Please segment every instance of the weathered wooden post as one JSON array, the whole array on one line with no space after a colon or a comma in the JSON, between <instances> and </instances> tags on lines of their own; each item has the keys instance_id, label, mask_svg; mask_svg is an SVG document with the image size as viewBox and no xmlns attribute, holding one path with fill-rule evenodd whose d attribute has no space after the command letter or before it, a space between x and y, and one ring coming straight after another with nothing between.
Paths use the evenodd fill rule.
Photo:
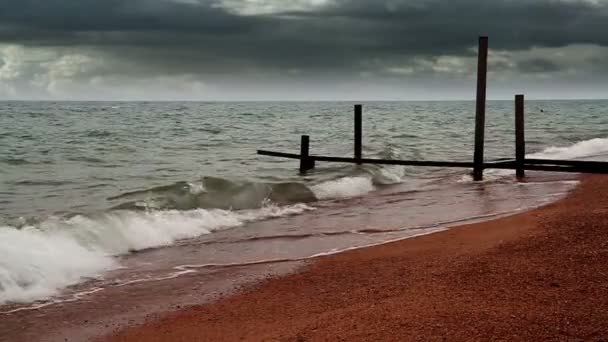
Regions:
<instances>
[{"instance_id":1,"label":"weathered wooden post","mask_svg":"<svg viewBox=\"0 0 608 342\"><path fill-rule=\"evenodd\" d=\"M515 142L516 146L515 150L516 162L516 175L519 180L525 176L525 171L524 167L525 163L525 138L524 127L525 129L524 120L524 95L515 95Z\"/></svg>"},{"instance_id":2,"label":"weathered wooden post","mask_svg":"<svg viewBox=\"0 0 608 342\"><path fill-rule=\"evenodd\" d=\"M486 96L487 74L488 39L488 37L482 35L479 39L478 65L477 76L477 87L476 110L475 135L474 165L473 176L474 182L483 180L484 147L485 119Z\"/></svg>"},{"instance_id":3,"label":"weathered wooden post","mask_svg":"<svg viewBox=\"0 0 608 342\"><path fill-rule=\"evenodd\" d=\"M301 138L301 142L300 165L300 172L303 173L315 167L315 161L309 157L309 143L310 139L308 135L302 135Z\"/></svg>"},{"instance_id":4,"label":"weathered wooden post","mask_svg":"<svg viewBox=\"0 0 608 342\"><path fill-rule=\"evenodd\" d=\"M362 105L357 103L354 107L354 158L357 160L357 164L361 164L360 159L361 161L362 155Z\"/></svg>"}]
</instances>

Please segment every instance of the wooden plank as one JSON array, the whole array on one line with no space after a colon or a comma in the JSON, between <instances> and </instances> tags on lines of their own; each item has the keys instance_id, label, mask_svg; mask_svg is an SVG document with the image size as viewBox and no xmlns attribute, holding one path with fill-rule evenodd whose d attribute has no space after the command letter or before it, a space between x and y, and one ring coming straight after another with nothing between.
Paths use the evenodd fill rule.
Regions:
<instances>
[{"instance_id":1,"label":"wooden plank","mask_svg":"<svg viewBox=\"0 0 608 342\"><path fill-rule=\"evenodd\" d=\"M358 104L354 106L354 158L359 161L362 157L362 104ZM362 163L357 163L360 164Z\"/></svg>"},{"instance_id":2,"label":"wooden plank","mask_svg":"<svg viewBox=\"0 0 608 342\"><path fill-rule=\"evenodd\" d=\"M264 150L258 150L256 154L261 155L267 156L284 158L293 159L300 159L300 155L299 154L270 151Z\"/></svg>"},{"instance_id":3,"label":"wooden plank","mask_svg":"<svg viewBox=\"0 0 608 342\"><path fill-rule=\"evenodd\" d=\"M512 159L505 159L503 160L487 161L483 164L488 165L515 165L516 163L516 161Z\"/></svg>"},{"instance_id":4,"label":"wooden plank","mask_svg":"<svg viewBox=\"0 0 608 342\"><path fill-rule=\"evenodd\" d=\"M517 164L516 173L516 177L522 179L525 175L524 165L525 163L525 151L524 116L524 95L515 95L515 146L516 166Z\"/></svg>"},{"instance_id":5,"label":"wooden plank","mask_svg":"<svg viewBox=\"0 0 608 342\"><path fill-rule=\"evenodd\" d=\"M489 162L515 162L515 159L511 157L505 157L503 158L497 158L490 161L486 161L486 163Z\"/></svg>"},{"instance_id":6,"label":"wooden plank","mask_svg":"<svg viewBox=\"0 0 608 342\"><path fill-rule=\"evenodd\" d=\"M473 168L473 162L460 162L438 161L419 161L397 160L375 159L364 158L357 160L353 158L320 156L310 156L317 161L329 162L352 163L370 164L387 165L417 166L425 167L448 167Z\"/></svg>"},{"instance_id":7,"label":"wooden plank","mask_svg":"<svg viewBox=\"0 0 608 342\"><path fill-rule=\"evenodd\" d=\"M472 168L474 164L471 162L457 162L435 161L419 161L397 160L374 159L366 158L357 159L353 158L343 157L317 156L311 155L307 157L315 161L343 163L357 163L368 164L391 165L416 166L441 167L449 167ZM262 150L258 150L256 154L260 155L285 158L290 159L301 159L300 155L296 154Z\"/></svg>"},{"instance_id":8,"label":"wooden plank","mask_svg":"<svg viewBox=\"0 0 608 342\"><path fill-rule=\"evenodd\" d=\"M477 77L476 117L475 126L475 141L473 177L475 181L481 181L483 177L484 151L485 119L486 97L487 75L488 37L483 36L479 38L478 64Z\"/></svg>"},{"instance_id":9,"label":"wooden plank","mask_svg":"<svg viewBox=\"0 0 608 342\"><path fill-rule=\"evenodd\" d=\"M608 162L594 161L567 160L543 159L525 159L525 164L538 165L549 164L565 166L591 167L604 168L608 168Z\"/></svg>"},{"instance_id":10,"label":"wooden plank","mask_svg":"<svg viewBox=\"0 0 608 342\"><path fill-rule=\"evenodd\" d=\"M527 159L523 170L558 172L581 173L589 173L608 174L608 163L603 162L571 161L556 160ZM475 164L470 162L434 161L387 160L363 158L359 160L354 158L322 156L309 155L308 159L314 161L332 162L341 163L358 163L367 164L390 165L416 166L425 167L460 168L472 168ZM517 167L516 162L512 160L483 163L483 169L507 169L515 170ZM262 155L292 159L301 159L300 155L296 154L259 150L257 154ZM557 162L551 166L551 162ZM562 162L562 166L557 164Z\"/></svg>"},{"instance_id":11,"label":"wooden plank","mask_svg":"<svg viewBox=\"0 0 608 342\"><path fill-rule=\"evenodd\" d=\"M556 172L579 173L602 174L608 174L608 168L587 167L569 166L545 165L527 165L523 166L525 170L539 171Z\"/></svg>"}]
</instances>

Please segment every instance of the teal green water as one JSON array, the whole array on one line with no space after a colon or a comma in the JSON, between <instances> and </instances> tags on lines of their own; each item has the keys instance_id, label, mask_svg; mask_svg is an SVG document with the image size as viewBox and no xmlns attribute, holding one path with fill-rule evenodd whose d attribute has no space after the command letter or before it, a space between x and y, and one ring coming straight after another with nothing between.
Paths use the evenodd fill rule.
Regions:
<instances>
[{"instance_id":1,"label":"teal green water","mask_svg":"<svg viewBox=\"0 0 608 342\"><path fill-rule=\"evenodd\" d=\"M196 182L206 176L245 181L317 183L357 173L350 167L322 164L316 172L302 179L297 173L297 162L256 156L256 148L292 152L299 152L299 135L306 134L311 136L312 153L342 156L352 156L352 103L121 103L99 102L81 103L9 102L2 105L0 113L0 173L2 188L0 192L0 213L4 218L27 217L43 217L51 214L88 213L107 209L117 204L106 199L123 193L183 182ZM472 160L474 102L376 102L364 104L364 152L366 156L417 159ZM608 137L608 101L528 101L526 111L526 133L528 152L537 152L551 146L568 146L580 141ZM513 105L510 101L489 102L487 111L486 158L513 157ZM391 177L423 177L422 172L411 168Z\"/></svg>"},{"instance_id":2,"label":"teal green water","mask_svg":"<svg viewBox=\"0 0 608 342\"><path fill-rule=\"evenodd\" d=\"M297 260L442 230L455 223L521 211L555 200L574 187L571 176L530 172L525 183L516 182L511 171L487 170L484 183L472 183L469 170L365 166L320 163L315 170L303 176L298 173L298 161L257 156L256 149L298 153L301 134L311 135L311 153L350 157L353 153L353 103L221 103L3 102L0 111L0 304L28 303L57 296L71 300L96 290L196 273L203 274L208 265L242 265L271 260ZM363 132L364 156L369 157L472 161L474 118L474 102L364 102ZM608 160L608 101L529 101L526 105L526 137L528 154L536 158ZM486 159L507 158L514 156L513 102L488 102L486 137Z\"/></svg>"}]
</instances>

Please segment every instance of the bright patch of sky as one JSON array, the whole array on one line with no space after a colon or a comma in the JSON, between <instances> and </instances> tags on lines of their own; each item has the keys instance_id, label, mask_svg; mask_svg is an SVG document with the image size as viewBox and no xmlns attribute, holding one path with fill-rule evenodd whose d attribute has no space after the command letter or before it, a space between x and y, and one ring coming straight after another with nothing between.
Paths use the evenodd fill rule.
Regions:
<instances>
[{"instance_id":1,"label":"bright patch of sky","mask_svg":"<svg viewBox=\"0 0 608 342\"><path fill-rule=\"evenodd\" d=\"M294 11L310 11L326 5L332 1L330 0L222 0L222 6L235 12L242 15L252 15L269 14Z\"/></svg>"}]
</instances>

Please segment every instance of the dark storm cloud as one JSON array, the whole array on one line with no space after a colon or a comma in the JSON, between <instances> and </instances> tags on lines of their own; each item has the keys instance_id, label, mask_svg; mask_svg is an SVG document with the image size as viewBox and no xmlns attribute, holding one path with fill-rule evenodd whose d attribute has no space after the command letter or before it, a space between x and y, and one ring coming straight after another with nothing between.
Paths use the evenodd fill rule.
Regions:
<instances>
[{"instance_id":1,"label":"dark storm cloud","mask_svg":"<svg viewBox=\"0 0 608 342\"><path fill-rule=\"evenodd\" d=\"M0 4L0 23L13 29L15 33L21 32L30 33L55 32L55 33L100 32L162 31L224 34L254 30L259 21L254 18L232 15L219 7L219 1L211 0L198 3L190 3L165 0L48 0L44 1L32 0L3 0Z\"/></svg>"},{"instance_id":2,"label":"dark storm cloud","mask_svg":"<svg viewBox=\"0 0 608 342\"><path fill-rule=\"evenodd\" d=\"M606 2L542 0L502 0L490 1L468 0L439 1L433 0L335 0L309 11L276 12L262 15L245 15L226 7L220 0L195 1L143 0L3 0L0 4L0 41L30 45L81 46L101 49L105 52L140 61L152 68L164 68L177 71L224 72L231 69L251 70L295 68L306 70L356 70L377 68L382 64L441 54L469 56L479 34L491 36L491 47L504 50L525 49L535 46L557 47L577 43L608 45L608 6ZM533 63L519 68L533 67Z\"/></svg>"},{"instance_id":3,"label":"dark storm cloud","mask_svg":"<svg viewBox=\"0 0 608 342\"><path fill-rule=\"evenodd\" d=\"M517 64L518 69L522 72L527 73L546 73L558 71L560 70L560 67L555 63L549 60L544 59L540 58L533 58L535 59L530 59L522 61Z\"/></svg>"}]
</instances>

